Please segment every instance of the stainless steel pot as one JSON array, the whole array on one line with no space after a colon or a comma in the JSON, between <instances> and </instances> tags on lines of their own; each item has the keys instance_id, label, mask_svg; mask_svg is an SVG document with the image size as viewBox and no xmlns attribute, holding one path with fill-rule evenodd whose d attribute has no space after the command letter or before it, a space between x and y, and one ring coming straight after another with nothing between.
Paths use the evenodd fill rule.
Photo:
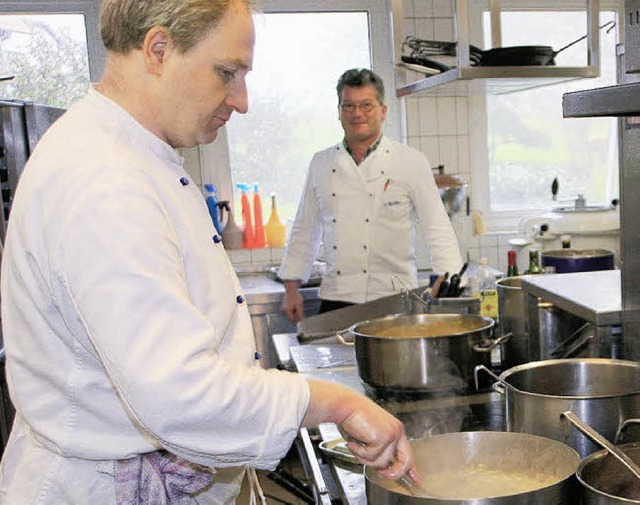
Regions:
<instances>
[{"instance_id":1,"label":"stainless steel pot","mask_svg":"<svg viewBox=\"0 0 640 505\"><path fill-rule=\"evenodd\" d=\"M583 505L619 505L640 504L640 482L632 474L625 470L621 463L605 450L602 450L592 454L581 462L576 472L577 478L580 484ZM636 463L640 463L640 444L634 443L617 446Z\"/></svg>"},{"instance_id":2,"label":"stainless steel pot","mask_svg":"<svg viewBox=\"0 0 640 505\"><path fill-rule=\"evenodd\" d=\"M357 323L349 329L355 343L357 370L362 381L375 388L389 390L414 390L429 391L463 389L473 384L474 368L480 364L491 366L490 351L509 337L491 340L493 319L471 314L416 314L412 315L394 315Z\"/></svg>"},{"instance_id":3,"label":"stainless steel pot","mask_svg":"<svg viewBox=\"0 0 640 505\"><path fill-rule=\"evenodd\" d=\"M495 386L497 390L502 391L506 397L507 430L540 435L566 443L573 448L584 458L601 448L574 430L568 435L563 429L561 414L565 411L573 411L586 423L606 438L615 442L624 420L640 417L640 363L621 360L592 358L588 359L562 359L533 362L506 370L499 378L509 386Z\"/></svg>"},{"instance_id":4,"label":"stainless steel pot","mask_svg":"<svg viewBox=\"0 0 640 505\"><path fill-rule=\"evenodd\" d=\"M577 485L574 473L580 462L578 454L566 445L543 437L517 433L483 431L451 433L413 440L412 444L418 472L424 481L424 490L430 495L439 498L418 498L410 496L394 482L380 479L374 469L365 467L367 504L372 505L419 504L430 505L575 505L579 504ZM518 490L505 491L504 482L518 483ZM486 473L482 469L491 471Z\"/></svg>"},{"instance_id":5,"label":"stainless steel pot","mask_svg":"<svg viewBox=\"0 0 640 505\"><path fill-rule=\"evenodd\" d=\"M502 334L513 333L510 341L501 347L501 356L502 366L508 368L529 362L529 336L527 330L527 317L525 299L525 295L522 289L522 278L529 276L505 277L497 282L498 306L498 315L499 327Z\"/></svg>"}]
</instances>

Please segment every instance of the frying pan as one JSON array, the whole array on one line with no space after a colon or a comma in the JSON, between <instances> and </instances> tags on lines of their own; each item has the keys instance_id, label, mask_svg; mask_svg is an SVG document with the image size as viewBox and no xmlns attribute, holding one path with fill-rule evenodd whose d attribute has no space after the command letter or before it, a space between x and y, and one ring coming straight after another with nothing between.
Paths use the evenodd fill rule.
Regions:
<instances>
[{"instance_id":1,"label":"frying pan","mask_svg":"<svg viewBox=\"0 0 640 505\"><path fill-rule=\"evenodd\" d=\"M477 60L476 66L538 66L555 65L555 57L561 52L581 41L588 37L584 35L561 48L556 51L550 46L535 45L531 46L515 46L511 47L495 48L487 50L480 50L471 46L470 51L473 60ZM600 30L607 27L611 30L615 25L615 21L610 21L600 26Z\"/></svg>"},{"instance_id":2,"label":"frying pan","mask_svg":"<svg viewBox=\"0 0 640 505\"><path fill-rule=\"evenodd\" d=\"M588 35L584 35L561 48L556 51L550 46L539 45L502 47L485 50L482 50L475 46L471 45L469 58L472 66L544 66L555 65L555 57L561 52L585 39ZM411 56L401 56L402 62L415 64L441 71L445 71L451 68L430 58L430 56L456 56L456 43L450 42L422 40L409 35L403 45L412 49ZM607 28L612 29L615 25L615 21L610 21L600 26L600 29Z\"/></svg>"}]
</instances>

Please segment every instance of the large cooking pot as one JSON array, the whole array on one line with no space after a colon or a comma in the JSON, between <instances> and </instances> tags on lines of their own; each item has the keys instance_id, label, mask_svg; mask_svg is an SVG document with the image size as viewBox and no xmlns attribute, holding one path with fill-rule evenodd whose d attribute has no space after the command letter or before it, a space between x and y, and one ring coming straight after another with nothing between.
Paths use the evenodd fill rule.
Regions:
<instances>
[{"instance_id":1,"label":"large cooking pot","mask_svg":"<svg viewBox=\"0 0 640 505\"><path fill-rule=\"evenodd\" d=\"M411 444L416 460L417 469L424 482L425 493L439 498L414 498L395 482L380 479L373 468L365 467L367 504L373 505L417 504L432 505L522 505L526 504L565 505L578 504L578 491L574 473L580 462L578 454L566 445L547 438L518 433L484 431L451 433L413 440Z\"/></svg>"},{"instance_id":2,"label":"large cooking pot","mask_svg":"<svg viewBox=\"0 0 640 505\"><path fill-rule=\"evenodd\" d=\"M529 276L518 276L514 277L506 277L497 281L498 307L498 321L501 334L512 333L512 337L506 345L501 346L501 360L503 367L508 368L526 363L530 360L529 337L527 330L527 317L525 295L522 289L522 279Z\"/></svg>"},{"instance_id":3,"label":"large cooking pot","mask_svg":"<svg viewBox=\"0 0 640 505\"><path fill-rule=\"evenodd\" d=\"M473 385L474 369L477 365L491 366L490 351L504 341L508 340L508 336L492 340L493 319L471 314L414 314L410 315L393 315L354 324L349 330L354 339L358 373L364 383L379 390L413 390L430 391L464 389Z\"/></svg>"},{"instance_id":4,"label":"large cooking pot","mask_svg":"<svg viewBox=\"0 0 640 505\"><path fill-rule=\"evenodd\" d=\"M613 359L590 358L586 359L562 359L533 362L508 369L500 375L500 380L507 385L502 386L496 385L496 389L504 393L506 398L506 418L508 431L527 433L548 437L566 443L573 448L584 458L601 448L575 430L568 434L563 429L561 414L565 411L573 411L586 423L609 440L614 442L625 420L640 417L640 363Z\"/></svg>"},{"instance_id":5,"label":"large cooking pot","mask_svg":"<svg viewBox=\"0 0 640 505\"><path fill-rule=\"evenodd\" d=\"M605 450L601 450L592 454L581 462L576 472L577 477L581 487L581 493L584 505L619 505L640 504L640 481L636 478L615 458ZM617 446L636 463L640 463L640 444L634 443Z\"/></svg>"},{"instance_id":6,"label":"large cooking pot","mask_svg":"<svg viewBox=\"0 0 640 505\"><path fill-rule=\"evenodd\" d=\"M563 249L559 250L542 251L541 258L542 267L546 267L550 266L555 268L556 273L563 273L580 272L604 270L610 270L614 269L614 251L606 249Z\"/></svg>"}]
</instances>

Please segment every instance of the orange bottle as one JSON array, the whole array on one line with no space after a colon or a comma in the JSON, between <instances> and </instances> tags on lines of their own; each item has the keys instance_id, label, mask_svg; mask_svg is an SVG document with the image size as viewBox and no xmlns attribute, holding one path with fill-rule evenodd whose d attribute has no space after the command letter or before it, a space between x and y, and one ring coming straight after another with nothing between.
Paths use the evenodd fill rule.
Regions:
<instances>
[{"instance_id":1,"label":"orange bottle","mask_svg":"<svg viewBox=\"0 0 640 505\"><path fill-rule=\"evenodd\" d=\"M264 224L262 210L262 203L259 191L259 186L257 182L254 185L253 203L254 221L254 230L255 234L254 245L255 248L264 248L266 245Z\"/></svg>"},{"instance_id":2,"label":"orange bottle","mask_svg":"<svg viewBox=\"0 0 640 505\"><path fill-rule=\"evenodd\" d=\"M239 183L235 185L241 190L241 209L243 222L244 226L243 245L244 248L254 248L255 236L253 228L251 208L250 201L247 192L251 186L245 183Z\"/></svg>"}]
</instances>

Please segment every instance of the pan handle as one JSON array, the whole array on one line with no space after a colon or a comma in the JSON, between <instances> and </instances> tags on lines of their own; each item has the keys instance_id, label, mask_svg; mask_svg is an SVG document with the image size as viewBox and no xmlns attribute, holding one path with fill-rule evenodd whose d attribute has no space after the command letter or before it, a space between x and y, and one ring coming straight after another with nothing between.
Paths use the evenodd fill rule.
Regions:
<instances>
[{"instance_id":1,"label":"pan handle","mask_svg":"<svg viewBox=\"0 0 640 505\"><path fill-rule=\"evenodd\" d=\"M585 35L577 39L554 52L553 55L554 57L559 53L581 41L587 38L588 35ZM608 27L610 28L606 31L608 32L616 26L616 22L612 20L604 24L599 27L599 29L602 29Z\"/></svg>"},{"instance_id":2,"label":"pan handle","mask_svg":"<svg viewBox=\"0 0 640 505\"><path fill-rule=\"evenodd\" d=\"M583 421L571 411L565 411L561 413L561 420L563 424L563 428L566 436L568 432L567 420L581 432L594 442L605 449L631 472L638 479L640 479L640 467L625 453L619 448L615 446L599 433Z\"/></svg>"}]
</instances>

